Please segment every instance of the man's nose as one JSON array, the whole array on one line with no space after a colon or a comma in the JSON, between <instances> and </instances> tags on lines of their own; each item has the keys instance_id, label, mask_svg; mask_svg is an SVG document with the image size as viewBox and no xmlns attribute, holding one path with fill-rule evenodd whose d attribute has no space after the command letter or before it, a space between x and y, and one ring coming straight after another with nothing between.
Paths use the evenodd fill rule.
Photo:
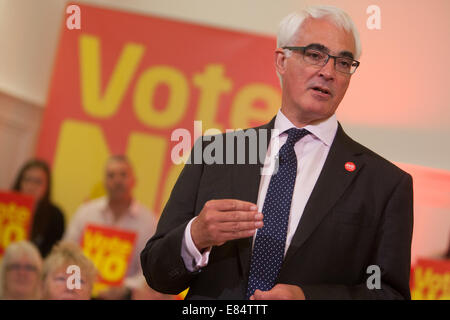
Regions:
<instances>
[{"instance_id":1,"label":"man's nose","mask_svg":"<svg viewBox=\"0 0 450 320\"><path fill-rule=\"evenodd\" d=\"M321 68L319 72L319 76L324 77L326 81L327 80L333 80L335 77L336 70L335 69L335 65L334 67L335 62L333 58L330 58L325 65Z\"/></svg>"},{"instance_id":2,"label":"man's nose","mask_svg":"<svg viewBox=\"0 0 450 320\"><path fill-rule=\"evenodd\" d=\"M18 272L18 275L21 277L19 278L24 278L28 276L28 274L24 267L21 267Z\"/></svg>"}]
</instances>

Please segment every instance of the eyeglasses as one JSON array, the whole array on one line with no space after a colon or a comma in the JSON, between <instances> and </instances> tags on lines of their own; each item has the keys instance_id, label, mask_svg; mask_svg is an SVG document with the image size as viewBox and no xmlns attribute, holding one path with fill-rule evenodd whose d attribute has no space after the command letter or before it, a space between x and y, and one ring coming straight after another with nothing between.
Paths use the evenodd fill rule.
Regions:
<instances>
[{"instance_id":1,"label":"eyeglasses","mask_svg":"<svg viewBox=\"0 0 450 320\"><path fill-rule=\"evenodd\" d=\"M38 268L36 266L28 264L11 264L6 266L6 270L9 271L16 271L23 270L29 272L37 272L38 270Z\"/></svg>"},{"instance_id":2,"label":"eyeglasses","mask_svg":"<svg viewBox=\"0 0 450 320\"><path fill-rule=\"evenodd\" d=\"M330 58L334 58L334 66L336 71L347 74L353 74L356 70L360 64L360 62L355 60L348 57L337 56L333 56L325 52L315 49L307 47L286 46L281 48L296 51L301 51L303 56L304 61L312 65L325 66L328 62Z\"/></svg>"}]
</instances>

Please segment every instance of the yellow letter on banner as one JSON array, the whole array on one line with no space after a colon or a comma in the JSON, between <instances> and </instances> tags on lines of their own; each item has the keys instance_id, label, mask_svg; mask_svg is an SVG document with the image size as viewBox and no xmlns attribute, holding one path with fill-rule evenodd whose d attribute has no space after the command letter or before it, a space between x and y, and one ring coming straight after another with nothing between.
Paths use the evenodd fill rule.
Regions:
<instances>
[{"instance_id":1,"label":"yellow letter on banner","mask_svg":"<svg viewBox=\"0 0 450 320\"><path fill-rule=\"evenodd\" d=\"M115 282L121 279L125 275L126 271L127 264L126 257L121 255L114 254L110 254L104 257L101 265L100 270L102 276L106 281Z\"/></svg>"},{"instance_id":2,"label":"yellow letter on banner","mask_svg":"<svg viewBox=\"0 0 450 320\"><path fill-rule=\"evenodd\" d=\"M91 116L103 118L111 116L116 112L126 91L144 52L144 46L130 43L126 44L114 69L102 98L101 93L101 89L102 85L101 72L100 45L97 37L86 35L80 35L80 69L81 89L82 105L85 111Z\"/></svg>"},{"instance_id":3,"label":"yellow letter on banner","mask_svg":"<svg viewBox=\"0 0 450 320\"><path fill-rule=\"evenodd\" d=\"M62 125L55 154L53 170L54 176L54 184L53 188L55 200L62 206L68 218L73 214L77 207L85 201L93 188L98 182L103 181L104 165L109 155L109 151L102 133L101 129L95 125L71 120L66 120Z\"/></svg>"},{"instance_id":4,"label":"yellow letter on banner","mask_svg":"<svg viewBox=\"0 0 450 320\"><path fill-rule=\"evenodd\" d=\"M232 88L232 81L228 78L224 77L224 67L221 65L212 64L206 66L205 71L201 74L195 74L193 78L193 84L200 89L200 95L198 105L198 110L195 119L202 120L204 130L212 128L216 128L223 132L224 130L223 126L215 121L217 111L219 104L219 98L221 93L230 92Z\"/></svg>"},{"instance_id":5,"label":"yellow letter on banner","mask_svg":"<svg viewBox=\"0 0 450 320\"><path fill-rule=\"evenodd\" d=\"M170 128L175 126L182 118L186 110L188 100L189 90L187 82L183 74L175 68L168 66L155 66L145 71L140 77L137 83L134 93L133 106L139 120L143 123L153 128ZM169 95L167 104L162 111L156 110L154 103L154 95L157 87L162 84L166 84L169 88Z\"/></svg>"},{"instance_id":6,"label":"yellow letter on banner","mask_svg":"<svg viewBox=\"0 0 450 320\"><path fill-rule=\"evenodd\" d=\"M129 139L127 151L127 156L134 165L135 175L137 178L136 187L133 191L134 197L149 208L155 208L156 195L160 185L160 181L163 170L163 164L165 159L167 146L168 142L165 138L142 134L136 133L132 133Z\"/></svg>"},{"instance_id":7,"label":"yellow letter on banner","mask_svg":"<svg viewBox=\"0 0 450 320\"><path fill-rule=\"evenodd\" d=\"M230 119L232 128L247 128L253 125L251 121L260 122L267 122L276 114L281 105L281 99L280 92L272 86L260 83L255 83L244 86L236 95L232 105ZM259 108L254 106L255 101L260 101L264 103L264 108Z\"/></svg>"},{"instance_id":8,"label":"yellow letter on banner","mask_svg":"<svg viewBox=\"0 0 450 320\"><path fill-rule=\"evenodd\" d=\"M3 248L7 248L12 241L17 241L24 240L26 237L26 233L24 227L24 226L16 224L10 223L4 228L1 240L1 244Z\"/></svg>"}]
</instances>

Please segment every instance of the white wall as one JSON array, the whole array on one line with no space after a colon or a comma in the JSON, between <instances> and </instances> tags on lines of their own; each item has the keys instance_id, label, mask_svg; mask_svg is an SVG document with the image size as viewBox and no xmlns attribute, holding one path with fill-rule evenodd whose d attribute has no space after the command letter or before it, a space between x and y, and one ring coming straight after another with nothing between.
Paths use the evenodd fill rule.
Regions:
<instances>
[{"instance_id":1,"label":"white wall","mask_svg":"<svg viewBox=\"0 0 450 320\"><path fill-rule=\"evenodd\" d=\"M42 113L42 108L11 96L6 95L0 92L0 162L0 189L9 189L12 185L14 179L23 162L33 156L36 140Z\"/></svg>"},{"instance_id":2,"label":"white wall","mask_svg":"<svg viewBox=\"0 0 450 320\"><path fill-rule=\"evenodd\" d=\"M2 42L0 53L0 91L40 106L44 106L46 99L49 82L62 19L66 1L54 0L0 0L0 38Z\"/></svg>"}]
</instances>

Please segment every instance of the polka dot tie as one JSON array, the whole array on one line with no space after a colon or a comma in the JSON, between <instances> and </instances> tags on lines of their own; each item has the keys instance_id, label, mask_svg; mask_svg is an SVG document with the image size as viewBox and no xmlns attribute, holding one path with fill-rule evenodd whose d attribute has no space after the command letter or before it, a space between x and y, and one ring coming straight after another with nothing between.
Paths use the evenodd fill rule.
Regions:
<instances>
[{"instance_id":1,"label":"polka dot tie","mask_svg":"<svg viewBox=\"0 0 450 320\"><path fill-rule=\"evenodd\" d=\"M278 171L272 175L264 203L263 208L263 217L264 226L257 232L252 255L246 297L248 300L257 288L263 291L272 289L280 271L284 255L287 230L292 198L297 172L297 160L294 148L295 143L308 134L310 133L304 129L291 128L287 130L288 138L286 142L281 148L278 155L279 160Z\"/></svg>"}]
</instances>

